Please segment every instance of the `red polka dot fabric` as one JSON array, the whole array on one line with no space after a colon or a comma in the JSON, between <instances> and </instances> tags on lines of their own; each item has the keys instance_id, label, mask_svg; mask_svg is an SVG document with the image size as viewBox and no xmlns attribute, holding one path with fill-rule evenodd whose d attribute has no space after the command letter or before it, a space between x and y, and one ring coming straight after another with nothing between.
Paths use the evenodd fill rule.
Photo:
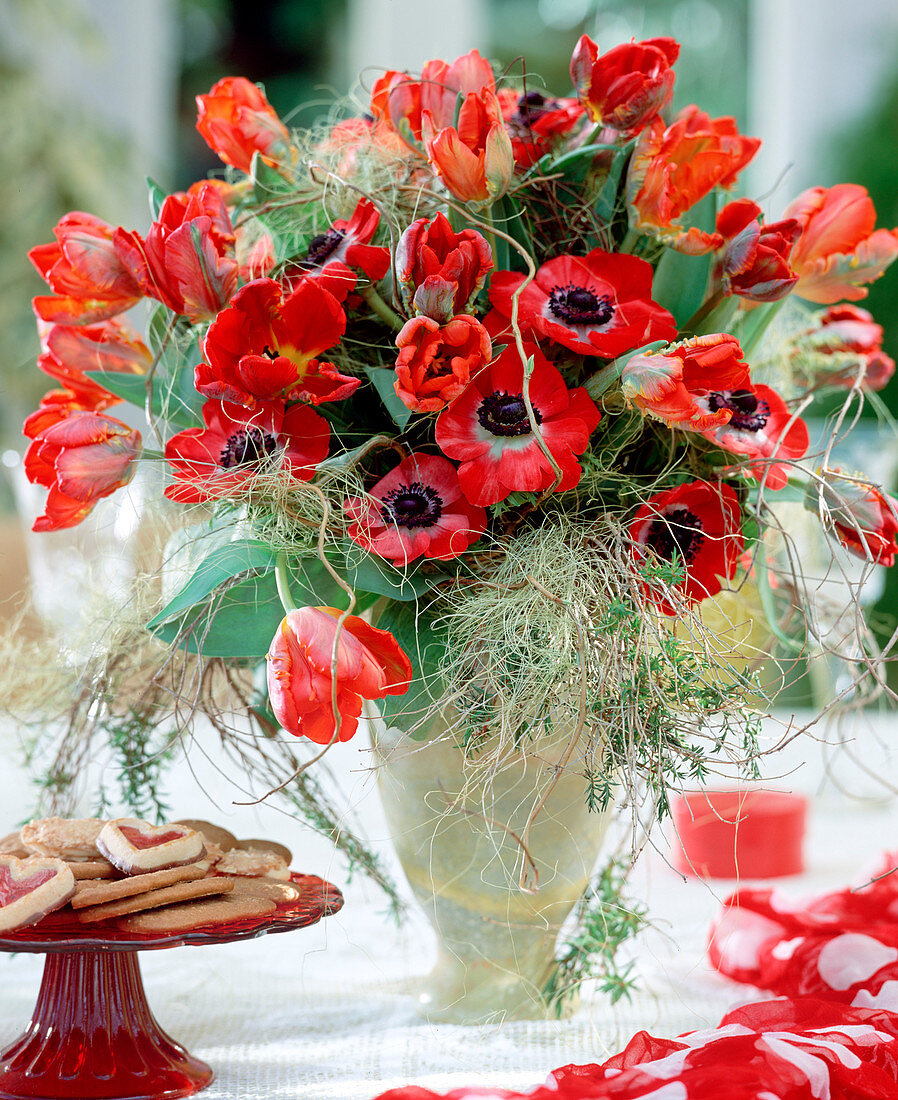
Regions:
<instances>
[{"instance_id":1,"label":"red polka dot fabric","mask_svg":"<svg viewBox=\"0 0 898 1100\"><path fill-rule=\"evenodd\" d=\"M898 853L890 854L855 886L798 902L790 901L775 890L741 890L728 898L710 933L709 958L720 972L738 982L749 983L779 996L750 1002L726 1014L717 1027L664 1040L640 1031L624 1050L601 1064L564 1066L551 1072L544 1084L523 1092L492 1088L458 1088L442 1095L413 1085L384 1092L376 1100L898 1100Z\"/></svg>"}]
</instances>

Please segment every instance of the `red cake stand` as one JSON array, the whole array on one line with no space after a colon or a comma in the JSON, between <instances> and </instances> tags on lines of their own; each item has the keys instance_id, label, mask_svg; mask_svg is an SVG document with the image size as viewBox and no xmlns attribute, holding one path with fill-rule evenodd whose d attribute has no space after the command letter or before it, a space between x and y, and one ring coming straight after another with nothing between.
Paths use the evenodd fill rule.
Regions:
<instances>
[{"instance_id":1,"label":"red cake stand","mask_svg":"<svg viewBox=\"0 0 898 1100\"><path fill-rule=\"evenodd\" d=\"M214 1076L211 1068L170 1038L157 1024L146 1000L137 955L139 951L194 945L220 944L305 927L339 911L344 901L338 889L318 877L293 874L290 880L300 889L300 897L269 916L170 935L133 934L81 925L70 911L50 915L36 925L0 935L0 951L46 953L42 983L31 1022L22 1035L0 1052L0 1099L5 1100L143 1100L189 1096L208 1086Z\"/></svg>"}]
</instances>

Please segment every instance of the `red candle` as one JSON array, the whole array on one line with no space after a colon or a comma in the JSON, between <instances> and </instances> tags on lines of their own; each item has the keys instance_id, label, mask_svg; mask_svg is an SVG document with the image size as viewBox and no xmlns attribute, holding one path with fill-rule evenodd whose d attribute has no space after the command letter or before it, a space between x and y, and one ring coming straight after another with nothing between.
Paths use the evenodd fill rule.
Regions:
<instances>
[{"instance_id":1,"label":"red candle","mask_svg":"<svg viewBox=\"0 0 898 1100\"><path fill-rule=\"evenodd\" d=\"M679 795L673 802L672 812L676 836L674 864L682 873L705 878L769 878L800 873L804 868L802 848L808 799L782 790L735 790L706 790Z\"/></svg>"}]
</instances>

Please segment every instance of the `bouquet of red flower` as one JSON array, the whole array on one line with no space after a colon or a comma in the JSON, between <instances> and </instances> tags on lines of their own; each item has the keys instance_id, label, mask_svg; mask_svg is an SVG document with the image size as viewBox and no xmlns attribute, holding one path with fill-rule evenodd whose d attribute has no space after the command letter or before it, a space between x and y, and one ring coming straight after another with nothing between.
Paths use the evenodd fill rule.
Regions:
<instances>
[{"instance_id":1,"label":"bouquet of red flower","mask_svg":"<svg viewBox=\"0 0 898 1100\"><path fill-rule=\"evenodd\" d=\"M421 737L434 714L448 715L472 753L492 735L519 746L566 720L572 732L569 754L597 807L608 803L615 781L646 776L663 811L665 782L701 774L734 729L746 761L758 754L749 733L764 685L755 672L779 639L793 662L816 635L806 587L776 502L800 493L834 542L869 564L895 561L897 505L865 478L829 465L829 444L810 455L804 412L819 393L846 392L840 432L865 396L886 384L895 366L881 351L881 329L855 303L898 254L898 230L876 229L871 199L855 184L804 191L771 223L752 199L728 197L761 143L694 105L670 112L679 45L668 37L620 45L604 54L584 35L571 57L572 95L559 98L495 69L475 50L451 63L430 60L419 76L390 70L377 79L363 113L310 132L289 132L258 87L236 76L198 97L198 131L229 168L171 196L151 187L153 222L145 235L72 212L30 256L51 291L34 299L44 344L39 366L60 383L26 422L28 476L50 491L36 530L72 527L131 477L138 461L165 463L167 499L182 507L185 525L165 551L165 597L146 626L163 642L248 673L267 664L267 697L245 693L254 716L324 746L354 736L364 700L377 700L387 724ZM857 698L878 688L876 641L863 627L848 652L856 666ZM109 410L124 400L146 411L152 448ZM143 338L123 318L141 299L153 304Z\"/></svg>"}]
</instances>

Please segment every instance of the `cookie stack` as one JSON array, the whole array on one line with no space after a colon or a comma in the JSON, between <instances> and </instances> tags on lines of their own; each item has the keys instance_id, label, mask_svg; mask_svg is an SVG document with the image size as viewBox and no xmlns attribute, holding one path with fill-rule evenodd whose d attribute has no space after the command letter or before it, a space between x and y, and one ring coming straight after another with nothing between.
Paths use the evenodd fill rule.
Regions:
<instances>
[{"instance_id":1,"label":"cookie stack","mask_svg":"<svg viewBox=\"0 0 898 1100\"><path fill-rule=\"evenodd\" d=\"M83 927L152 934L183 932L268 916L298 900L300 891L290 882L290 851L278 842L257 839L241 841L225 829L205 821L185 820L157 826L132 817L111 820L50 818L31 821L19 831L0 840L0 933L34 924L69 905L73 916Z\"/></svg>"}]
</instances>

